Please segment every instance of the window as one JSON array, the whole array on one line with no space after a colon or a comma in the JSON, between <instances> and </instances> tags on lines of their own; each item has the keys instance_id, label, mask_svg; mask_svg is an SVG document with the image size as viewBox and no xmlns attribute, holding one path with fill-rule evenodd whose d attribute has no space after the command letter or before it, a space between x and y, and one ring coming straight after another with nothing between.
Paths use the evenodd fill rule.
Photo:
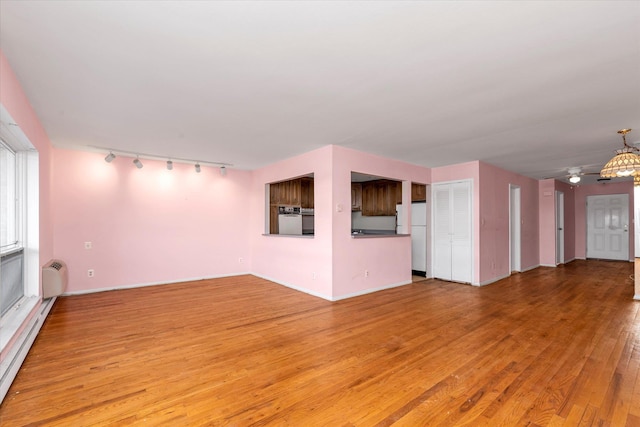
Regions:
<instances>
[{"instance_id":1,"label":"window","mask_svg":"<svg viewBox=\"0 0 640 427\"><path fill-rule=\"evenodd\" d=\"M351 232L353 236L366 235L396 235L399 224L397 222L397 207L402 205L402 181L368 174L360 173L351 171Z\"/></svg>"},{"instance_id":2,"label":"window","mask_svg":"<svg viewBox=\"0 0 640 427\"><path fill-rule=\"evenodd\" d=\"M39 279L40 275L39 224L39 155L24 133L14 122L4 107L0 104L0 188L0 352L11 341L40 299Z\"/></svg>"},{"instance_id":3,"label":"window","mask_svg":"<svg viewBox=\"0 0 640 427\"><path fill-rule=\"evenodd\" d=\"M0 252L4 253L8 250L12 249L17 244L16 219L17 208L16 203L16 153L8 147L4 141L0 139Z\"/></svg>"},{"instance_id":4,"label":"window","mask_svg":"<svg viewBox=\"0 0 640 427\"><path fill-rule=\"evenodd\" d=\"M268 183L265 187L265 234L296 235L314 236L315 232L314 209L314 174L310 173L306 175L278 182Z\"/></svg>"}]
</instances>

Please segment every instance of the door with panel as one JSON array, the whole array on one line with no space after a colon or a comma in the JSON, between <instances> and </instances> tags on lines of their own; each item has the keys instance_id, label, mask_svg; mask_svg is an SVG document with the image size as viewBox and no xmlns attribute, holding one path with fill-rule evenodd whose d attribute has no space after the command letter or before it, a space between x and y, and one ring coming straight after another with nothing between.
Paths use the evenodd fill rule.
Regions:
<instances>
[{"instance_id":1,"label":"door with panel","mask_svg":"<svg viewBox=\"0 0 640 427\"><path fill-rule=\"evenodd\" d=\"M452 253L452 276L451 280L459 282L471 283L472 279L472 244L471 203L470 182L466 181L451 184L452 188L452 211L453 215L451 239Z\"/></svg>"},{"instance_id":2,"label":"door with panel","mask_svg":"<svg viewBox=\"0 0 640 427\"><path fill-rule=\"evenodd\" d=\"M599 195L587 197L587 258L592 258L616 260L629 260L629 194L615 194L613 195Z\"/></svg>"},{"instance_id":3,"label":"door with panel","mask_svg":"<svg viewBox=\"0 0 640 427\"><path fill-rule=\"evenodd\" d=\"M451 183L433 184L433 237L434 241L433 260L433 269L434 277L446 280L468 283L472 282L473 261L472 250L472 228L471 181L460 181Z\"/></svg>"},{"instance_id":4,"label":"door with panel","mask_svg":"<svg viewBox=\"0 0 640 427\"><path fill-rule=\"evenodd\" d=\"M451 219L450 208L450 190L449 185L441 184L434 184L432 192L433 226L432 230L434 242L433 255L433 274L435 278L439 278L447 280L451 280L451 248L450 223Z\"/></svg>"}]
</instances>

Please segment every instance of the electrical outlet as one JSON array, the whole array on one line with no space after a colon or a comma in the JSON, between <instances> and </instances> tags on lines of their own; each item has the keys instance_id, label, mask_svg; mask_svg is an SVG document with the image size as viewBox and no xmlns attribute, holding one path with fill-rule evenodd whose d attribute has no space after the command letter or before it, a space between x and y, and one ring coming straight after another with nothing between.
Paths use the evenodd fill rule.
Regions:
<instances>
[{"instance_id":1,"label":"electrical outlet","mask_svg":"<svg viewBox=\"0 0 640 427\"><path fill-rule=\"evenodd\" d=\"M238 261L241 265L244 261L243 257L239 257L238 260Z\"/></svg>"},{"instance_id":2,"label":"electrical outlet","mask_svg":"<svg viewBox=\"0 0 640 427\"><path fill-rule=\"evenodd\" d=\"M92 249L92 242L88 241L84 243L84 246L86 250L88 250Z\"/></svg>"},{"instance_id":3,"label":"electrical outlet","mask_svg":"<svg viewBox=\"0 0 640 427\"><path fill-rule=\"evenodd\" d=\"M312 274L312 279L315 280L316 280L316 274L314 271Z\"/></svg>"},{"instance_id":4,"label":"electrical outlet","mask_svg":"<svg viewBox=\"0 0 640 427\"><path fill-rule=\"evenodd\" d=\"M93 276L94 278L94 269L89 269L87 272L88 277L92 278Z\"/></svg>"},{"instance_id":5,"label":"electrical outlet","mask_svg":"<svg viewBox=\"0 0 640 427\"><path fill-rule=\"evenodd\" d=\"M370 271L366 270L364 272L364 277L367 278L369 277L369 272Z\"/></svg>"}]
</instances>

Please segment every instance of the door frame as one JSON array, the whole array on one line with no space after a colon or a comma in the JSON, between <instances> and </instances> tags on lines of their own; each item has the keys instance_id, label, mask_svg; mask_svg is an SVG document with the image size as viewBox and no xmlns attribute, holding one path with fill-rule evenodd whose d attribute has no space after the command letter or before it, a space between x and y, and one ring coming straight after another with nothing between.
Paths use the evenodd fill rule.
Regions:
<instances>
[{"instance_id":1,"label":"door frame","mask_svg":"<svg viewBox=\"0 0 640 427\"><path fill-rule=\"evenodd\" d=\"M510 244L509 259L510 273L521 271L521 190L520 186L509 184L509 240Z\"/></svg>"},{"instance_id":2,"label":"door frame","mask_svg":"<svg viewBox=\"0 0 640 427\"><path fill-rule=\"evenodd\" d=\"M565 264L565 235L564 230L565 226L564 215L564 193L557 190L555 192L555 241L555 252L556 250L555 261L556 265Z\"/></svg>"}]
</instances>

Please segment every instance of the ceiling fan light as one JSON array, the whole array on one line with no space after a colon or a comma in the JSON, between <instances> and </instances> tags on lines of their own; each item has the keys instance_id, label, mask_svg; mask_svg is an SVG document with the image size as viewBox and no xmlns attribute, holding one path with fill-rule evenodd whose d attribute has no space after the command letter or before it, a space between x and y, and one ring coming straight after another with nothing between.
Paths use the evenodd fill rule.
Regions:
<instances>
[{"instance_id":1,"label":"ceiling fan light","mask_svg":"<svg viewBox=\"0 0 640 427\"><path fill-rule=\"evenodd\" d=\"M570 182L574 184L580 182L581 178L580 176L576 175L572 175L569 179Z\"/></svg>"}]
</instances>

